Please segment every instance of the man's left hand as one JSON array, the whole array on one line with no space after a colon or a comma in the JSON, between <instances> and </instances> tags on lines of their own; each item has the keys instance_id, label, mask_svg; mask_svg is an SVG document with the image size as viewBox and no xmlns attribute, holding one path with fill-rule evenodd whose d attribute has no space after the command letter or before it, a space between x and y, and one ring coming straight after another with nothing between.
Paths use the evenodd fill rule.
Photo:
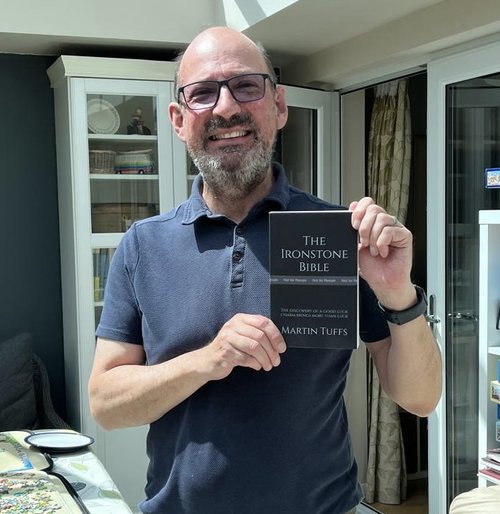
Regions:
<instances>
[{"instance_id":1,"label":"man's left hand","mask_svg":"<svg viewBox=\"0 0 500 514\"><path fill-rule=\"evenodd\" d=\"M351 203L348 209L352 211L352 225L359 233L359 264L360 274L368 283L382 303L396 307L395 300L401 294L408 292L411 285L410 275L412 264L412 233L393 216L376 204L372 198L365 197L358 201Z\"/></svg>"}]
</instances>

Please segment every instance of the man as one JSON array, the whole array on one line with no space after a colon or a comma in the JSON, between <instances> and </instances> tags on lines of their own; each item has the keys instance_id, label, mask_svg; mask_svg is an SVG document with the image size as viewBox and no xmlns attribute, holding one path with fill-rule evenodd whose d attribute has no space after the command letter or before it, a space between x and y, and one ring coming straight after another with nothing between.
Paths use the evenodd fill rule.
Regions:
<instances>
[{"instance_id":1,"label":"man","mask_svg":"<svg viewBox=\"0 0 500 514\"><path fill-rule=\"evenodd\" d=\"M196 37L182 56L177 75L177 101L168 106L173 127L188 149L200 173L189 200L167 214L141 221L128 230L114 257L109 276L89 389L92 414L105 429L150 424L148 439L149 470L143 512L159 514L345 514L361 500L342 397L351 351L290 349L269 317L267 250L268 212L272 210L333 209L329 204L288 186L283 169L270 163L277 131L286 124L287 110L283 88L276 84L270 64L262 50L242 34L224 27L210 28ZM440 399L440 355L422 313L422 299L410 281L412 234L368 197L351 204L352 222L360 237L359 263L362 276L361 337L366 341L386 392L405 409L425 417ZM402 324L387 323L385 315L404 317ZM376 299L387 309L379 309Z\"/></svg>"}]
</instances>

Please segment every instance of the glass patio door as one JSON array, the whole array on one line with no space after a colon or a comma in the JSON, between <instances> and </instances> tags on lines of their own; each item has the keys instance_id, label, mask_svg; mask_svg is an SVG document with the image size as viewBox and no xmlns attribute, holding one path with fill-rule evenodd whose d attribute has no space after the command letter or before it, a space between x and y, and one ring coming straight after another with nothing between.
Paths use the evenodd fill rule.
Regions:
<instances>
[{"instance_id":1,"label":"glass patio door","mask_svg":"<svg viewBox=\"0 0 500 514\"><path fill-rule=\"evenodd\" d=\"M277 148L278 156L284 166L291 184L302 189L317 195L325 200L338 202L340 195L340 177L339 173L340 159L340 153L334 141L338 141L338 135L335 130L338 125L338 94L330 92L292 86L285 86L288 109L288 120L279 137Z\"/></svg>"},{"instance_id":2,"label":"glass patio door","mask_svg":"<svg viewBox=\"0 0 500 514\"><path fill-rule=\"evenodd\" d=\"M457 494L476 486L478 447L478 318L479 290L478 285L479 253L479 236L478 213L479 209L494 209L499 207L499 188L486 188L486 169L500 167L500 73L458 82L447 86L448 118L447 122L446 203L447 216L449 221L446 236L446 256L448 275L446 294L447 304L447 389L449 393L447 405L447 431L455 436L448 439L448 495L451 499Z\"/></svg>"},{"instance_id":3,"label":"glass patio door","mask_svg":"<svg viewBox=\"0 0 500 514\"><path fill-rule=\"evenodd\" d=\"M435 329L443 353L445 394L436 412L430 419L430 447L429 482L430 514L446 512L451 501L458 493L477 487L478 451L478 372L479 237L478 210L500 208L500 189L488 186L485 179L488 168L500 168L500 64L498 60L498 44L433 62L429 65L428 97L429 101L428 136L428 257L429 293L434 299L435 316L442 321Z\"/></svg>"}]
</instances>

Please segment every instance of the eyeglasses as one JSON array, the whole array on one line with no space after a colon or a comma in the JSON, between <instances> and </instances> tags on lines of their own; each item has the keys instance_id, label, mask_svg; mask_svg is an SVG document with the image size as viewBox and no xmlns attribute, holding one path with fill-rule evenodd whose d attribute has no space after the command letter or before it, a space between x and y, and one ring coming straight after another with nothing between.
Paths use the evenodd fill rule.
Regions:
<instances>
[{"instance_id":1,"label":"eyeglasses","mask_svg":"<svg viewBox=\"0 0 500 514\"><path fill-rule=\"evenodd\" d=\"M202 81L189 84L179 88L177 94L177 101L181 104L181 93L185 104L191 110L197 110L213 108L217 103L220 96L220 91L222 86L226 86L235 100L242 103L257 101L264 97L266 79L269 79L273 87L276 87L269 74L261 73L251 73L233 77L227 80L215 81Z\"/></svg>"}]
</instances>

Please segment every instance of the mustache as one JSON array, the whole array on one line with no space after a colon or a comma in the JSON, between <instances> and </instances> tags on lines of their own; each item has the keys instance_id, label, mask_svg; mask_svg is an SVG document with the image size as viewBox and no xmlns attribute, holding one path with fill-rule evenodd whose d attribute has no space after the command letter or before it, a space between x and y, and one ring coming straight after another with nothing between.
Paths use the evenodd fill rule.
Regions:
<instances>
[{"instance_id":1,"label":"mustache","mask_svg":"<svg viewBox=\"0 0 500 514\"><path fill-rule=\"evenodd\" d=\"M247 113L243 114L236 114L232 115L229 119L224 118L220 116L214 116L207 120L204 127L206 132L212 131L218 129L229 129L233 127L238 126L245 125L251 128L255 126L252 117Z\"/></svg>"}]
</instances>

